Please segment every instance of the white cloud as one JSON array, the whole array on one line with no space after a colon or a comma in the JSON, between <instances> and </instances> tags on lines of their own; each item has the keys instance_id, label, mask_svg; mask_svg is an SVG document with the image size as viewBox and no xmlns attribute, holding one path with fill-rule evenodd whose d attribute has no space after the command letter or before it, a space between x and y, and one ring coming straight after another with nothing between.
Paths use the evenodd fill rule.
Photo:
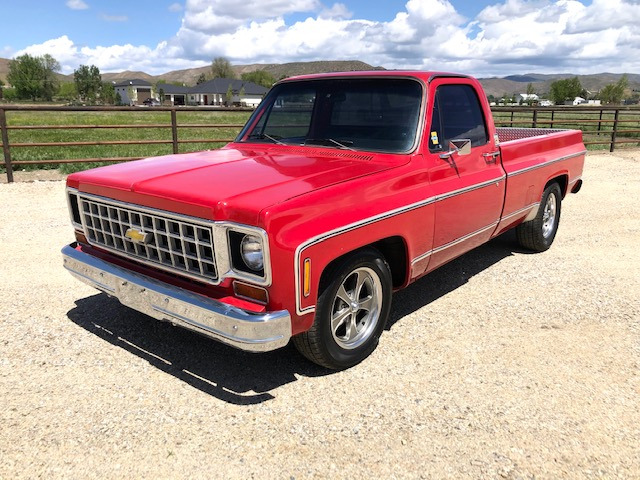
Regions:
<instances>
[{"instance_id":1,"label":"white cloud","mask_svg":"<svg viewBox=\"0 0 640 480\"><path fill-rule=\"evenodd\" d=\"M620 0L593 0L593 3L587 7L582 7L581 15L567 22L566 33L588 33L597 32L609 29L621 29L627 27L635 29L640 22L640 3Z\"/></svg>"},{"instance_id":2,"label":"white cloud","mask_svg":"<svg viewBox=\"0 0 640 480\"><path fill-rule=\"evenodd\" d=\"M319 14L319 18L342 19L347 19L352 18L353 14L344 3L335 3L329 8L325 8L321 10Z\"/></svg>"},{"instance_id":3,"label":"white cloud","mask_svg":"<svg viewBox=\"0 0 640 480\"><path fill-rule=\"evenodd\" d=\"M169 11L172 12L179 12L183 10L183 8L182 4L178 3L172 3L168 8Z\"/></svg>"},{"instance_id":4,"label":"white cloud","mask_svg":"<svg viewBox=\"0 0 640 480\"><path fill-rule=\"evenodd\" d=\"M89 8L88 4L87 4L82 0L67 0L66 2L66 6L71 9L74 10L84 10Z\"/></svg>"},{"instance_id":5,"label":"white cloud","mask_svg":"<svg viewBox=\"0 0 640 480\"><path fill-rule=\"evenodd\" d=\"M155 47L127 45L80 47L66 36L28 47L16 53L53 54L68 72L82 64L95 64L103 71L134 69L156 74L177 69L208 64L216 56L226 56L234 63L266 63L329 59L360 60L389 68L404 68L457 71L485 76L532 72L559 72L592 73L604 71L640 71L640 34L636 26L640 23L640 3L636 0L594 0L587 6L576 0L504 0L486 8L473 19L465 19L448 0L408 0L404 8L386 22L354 18L344 3L335 3L330 8L315 0L248 0L240 5L234 0L186 0L181 28L175 35ZM307 14L306 18L293 22L285 20L293 13Z\"/></svg>"},{"instance_id":6,"label":"white cloud","mask_svg":"<svg viewBox=\"0 0 640 480\"><path fill-rule=\"evenodd\" d=\"M98 66L101 72L129 70L136 71L144 71L148 73L164 73L172 70L202 66L211 63L202 61L180 58L178 50L165 42L161 42L154 48L142 45L135 46L131 44L89 47L76 45L67 35L47 41L41 44L33 45L17 52L13 56L17 56L27 53L32 55L39 56L49 53L60 62L62 72L67 74L71 73L81 64Z\"/></svg>"},{"instance_id":7,"label":"white cloud","mask_svg":"<svg viewBox=\"0 0 640 480\"><path fill-rule=\"evenodd\" d=\"M124 15L111 15L103 13L99 16L105 21L110 22L125 22L129 20L128 16Z\"/></svg>"},{"instance_id":8,"label":"white cloud","mask_svg":"<svg viewBox=\"0 0 640 480\"><path fill-rule=\"evenodd\" d=\"M251 21L258 21L277 18L289 13L309 12L319 9L321 5L319 0L248 0L241 2L234 0L187 0L183 20L183 28L211 35L231 33Z\"/></svg>"}]
</instances>

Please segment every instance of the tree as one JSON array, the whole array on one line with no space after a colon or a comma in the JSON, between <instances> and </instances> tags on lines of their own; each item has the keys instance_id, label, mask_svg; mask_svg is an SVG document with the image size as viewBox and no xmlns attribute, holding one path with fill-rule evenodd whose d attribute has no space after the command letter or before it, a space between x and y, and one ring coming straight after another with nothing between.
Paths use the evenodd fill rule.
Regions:
<instances>
[{"instance_id":1,"label":"tree","mask_svg":"<svg viewBox=\"0 0 640 480\"><path fill-rule=\"evenodd\" d=\"M134 91L133 87L129 86L126 90L127 92L127 96L129 100L129 106L133 106L137 100L137 91Z\"/></svg>"},{"instance_id":2,"label":"tree","mask_svg":"<svg viewBox=\"0 0 640 480\"><path fill-rule=\"evenodd\" d=\"M46 100L51 101L54 95L58 90L59 86L59 82L55 74L60 71L60 65L58 61L49 54L45 54L41 59L42 67L43 68L42 91L43 96Z\"/></svg>"},{"instance_id":3,"label":"tree","mask_svg":"<svg viewBox=\"0 0 640 480\"><path fill-rule=\"evenodd\" d=\"M105 82L101 84L100 95L101 102L104 104L112 105L116 104L116 94L115 89L113 83L109 82Z\"/></svg>"},{"instance_id":4,"label":"tree","mask_svg":"<svg viewBox=\"0 0 640 480\"><path fill-rule=\"evenodd\" d=\"M3 82L1 78L0 81L0 101L3 97L3 93L4 81Z\"/></svg>"},{"instance_id":5,"label":"tree","mask_svg":"<svg viewBox=\"0 0 640 480\"><path fill-rule=\"evenodd\" d=\"M74 82L81 100L91 103L95 103L97 98L101 91L103 86L99 69L94 65L81 65L78 69L74 70Z\"/></svg>"},{"instance_id":6,"label":"tree","mask_svg":"<svg viewBox=\"0 0 640 480\"><path fill-rule=\"evenodd\" d=\"M602 102L606 104L620 104L622 101L624 96L625 90L628 86L628 78L626 74L624 74L617 83L608 85L603 88L599 93L599 97Z\"/></svg>"},{"instance_id":7,"label":"tree","mask_svg":"<svg viewBox=\"0 0 640 480\"><path fill-rule=\"evenodd\" d=\"M235 78L235 74L229 60L223 57L218 57L213 60L212 64L211 69L212 78L228 78L232 79Z\"/></svg>"},{"instance_id":8,"label":"tree","mask_svg":"<svg viewBox=\"0 0 640 480\"><path fill-rule=\"evenodd\" d=\"M204 73L201 73L198 77L196 83L198 85L199 85L206 82L207 81L206 76Z\"/></svg>"},{"instance_id":9,"label":"tree","mask_svg":"<svg viewBox=\"0 0 640 480\"><path fill-rule=\"evenodd\" d=\"M7 77L8 82L14 87L17 98L22 99L30 99L35 100L43 94L43 79L44 75L42 63L38 57L34 57L28 54L24 54L9 63L9 71Z\"/></svg>"},{"instance_id":10,"label":"tree","mask_svg":"<svg viewBox=\"0 0 640 480\"><path fill-rule=\"evenodd\" d=\"M534 87L532 83L528 83L526 91L527 96L528 95L532 95L536 94L536 92Z\"/></svg>"},{"instance_id":11,"label":"tree","mask_svg":"<svg viewBox=\"0 0 640 480\"><path fill-rule=\"evenodd\" d=\"M233 98L233 94L231 84L229 84L226 94L225 93L226 106L231 106Z\"/></svg>"},{"instance_id":12,"label":"tree","mask_svg":"<svg viewBox=\"0 0 640 480\"><path fill-rule=\"evenodd\" d=\"M262 86L266 88L270 88L277 80L268 72L264 70L255 70L257 71L247 73L243 73L241 76L242 80L254 83Z\"/></svg>"},{"instance_id":13,"label":"tree","mask_svg":"<svg viewBox=\"0 0 640 480\"><path fill-rule=\"evenodd\" d=\"M69 82L65 82L60 85L58 92L58 97L68 102L72 102L77 98L78 94L77 89L75 83Z\"/></svg>"},{"instance_id":14,"label":"tree","mask_svg":"<svg viewBox=\"0 0 640 480\"><path fill-rule=\"evenodd\" d=\"M9 67L9 72L7 76L8 81L14 88L18 99L32 99L43 98L50 101L58 88L58 82L56 74L60 69L60 64L49 54L40 57L36 57L26 54L11 61Z\"/></svg>"},{"instance_id":15,"label":"tree","mask_svg":"<svg viewBox=\"0 0 640 480\"><path fill-rule=\"evenodd\" d=\"M562 104L566 101L572 101L577 97L583 94L584 90L577 76L575 78L559 80L552 83L550 87L550 94L555 104Z\"/></svg>"},{"instance_id":16,"label":"tree","mask_svg":"<svg viewBox=\"0 0 640 480\"><path fill-rule=\"evenodd\" d=\"M15 88L4 88L3 93L4 100L8 102L12 102L18 99L17 93Z\"/></svg>"}]
</instances>

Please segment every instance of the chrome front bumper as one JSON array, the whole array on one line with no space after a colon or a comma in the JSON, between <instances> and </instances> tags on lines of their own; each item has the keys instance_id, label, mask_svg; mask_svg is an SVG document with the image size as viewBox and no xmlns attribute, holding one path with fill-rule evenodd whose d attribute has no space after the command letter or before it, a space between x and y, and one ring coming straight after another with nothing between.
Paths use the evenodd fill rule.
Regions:
<instances>
[{"instance_id":1,"label":"chrome front bumper","mask_svg":"<svg viewBox=\"0 0 640 480\"><path fill-rule=\"evenodd\" d=\"M259 352L272 350L285 346L291 337L291 319L287 310L262 313L255 313L231 306L217 300L205 297L128 270L109 263L77 250L70 245L62 249L64 267L76 278L118 299L122 304L159 320L168 321L174 324L197 332L221 342L246 351Z\"/></svg>"}]
</instances>

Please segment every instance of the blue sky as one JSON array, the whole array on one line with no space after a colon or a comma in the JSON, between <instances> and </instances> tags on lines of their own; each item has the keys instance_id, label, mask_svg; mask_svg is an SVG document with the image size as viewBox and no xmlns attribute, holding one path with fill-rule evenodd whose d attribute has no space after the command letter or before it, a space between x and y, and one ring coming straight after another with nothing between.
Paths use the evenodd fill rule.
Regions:
<instances>
[{"instance_id":1,"label":"blue sky","mask_svg":"<svg viewBox=\"0 0 640 480\"><path fill-rule=\"evenodd\" d=\"M327 1L323 0L111 0L0 0L0 10L5 20L0 31L0 57L13 57L23 53L40 54L49 53L59 60L66 74L81 64L95 64L103 71L140 70L155 74L178 69L205 65L217 56L225 56L235 64L320 60L355 59L390 68L432 69L458 71L484 76L534 72L549 73L559 72L594 73L603 71L636 72L640 71L640 36L637 32L640 21L640 1L633 0L389 0L382 2L359 0Z\"/></svg>"}]
</instances>

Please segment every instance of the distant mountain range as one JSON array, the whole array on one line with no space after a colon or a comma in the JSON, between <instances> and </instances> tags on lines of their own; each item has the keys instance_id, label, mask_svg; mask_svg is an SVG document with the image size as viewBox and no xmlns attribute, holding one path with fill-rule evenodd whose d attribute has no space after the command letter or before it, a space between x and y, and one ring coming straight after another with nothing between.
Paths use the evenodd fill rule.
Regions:
<instances>
[{"instance_id":1,"label":"distant mountain range","mask_svg":"<svg viewBox=\"0 0 640 480\"><path fill-rule=\"evenodd\" d=\"M552 82L563 79L570 78L577 76L583 88L592 93L596 93L608 84L616 83L622 76L622 74L604 73L585 75L577 75L569 73L551 74L545 74L530 73L522 75L515 75L499 78L484 78L480 79L487 95L493 95L500 98L503 94L526 93L527 86L530 82L537 93L542 94L548 93ZM627 74L630 88L636 90L640 89L640 74Z\"/></svg>"},{"instance_id":2,"label":"distant mountain range","mask_svg":"<svg viewBox=\"0 0 640 480\"><path fill-rule=\"evenodd\" d=\"M372 70L384 70L384 67L375 67L360 61L316 61L312 62L298 62L279 64L261 64L237 65L233 67L237 76L246 73L258 70L265 70L277 79L297 75L328 72ZM512 75L504 77L482 78L480 80L487 94L499 97L505 94L510 95L526 92L527 86L530 82L537 93L543 94L549 92L551 83L557 80L577 76L571 73L549 74L528 73L519 75ZM127 79L143 79L153 83L162 80L166 82L179 82L188 85L194 85L201 74L208 74L210 70L209 66L172 71L159 75L152 75L139 71L127 71L112 73L102 73L103 81L119 81ZM609 84L617 82L622 75L610 73L600 73L588 75L577 75L583 87L587 90L594 93ZM8 72L10 59L0 58L0 77L6 84L6 76ZM640 90L640 74L628 74L631 89ZM60 81L73 81L73 75L63 75L59 74Z\"/></svg>"},{"instance_id":3,"label":"distant mountain range","mask_svg":"<svg viewBox=\"0 0 640 480\"><path fill-rule=\"evenodd\" d=\"M281 64L264 64L234 65L233 69L238 77L242 74L260 70L264 70L271 74L276 80L295 75L329 72L373 70L383 70L383 67L374 67L361 61L315 61L313 62L297 62ZM168 82L179 82L189 85L194 85L201 74L209 75L211 68L209 66L173 71L154 76L141 72L134 72L128 71L116 73L106 73L102 75L104 81L117 81L127 79L138 78L154 82L161 80Z\"/></svg>"}]
</instances>

